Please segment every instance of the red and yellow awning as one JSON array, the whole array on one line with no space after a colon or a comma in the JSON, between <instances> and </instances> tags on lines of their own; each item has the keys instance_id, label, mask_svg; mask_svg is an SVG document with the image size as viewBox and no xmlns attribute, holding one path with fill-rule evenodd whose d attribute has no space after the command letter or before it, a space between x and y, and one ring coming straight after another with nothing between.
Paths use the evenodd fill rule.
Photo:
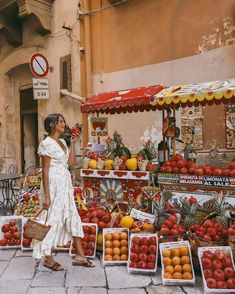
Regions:
<instances>
[{"instance_id":1,"label":"red and yellow awning","mask_svg":"<svg viewBox=\"0 0 235 294\"><path fill-rule=\"evenodd\" d=\"M87 113L111 113L111 114L124 112L131 112L155 110L157 109L157 106L152 105L151 102L154 96L161 91L165 87L162 85L152 85L154 86L141 87L124 90L115 91L97 94L88 99L81 107L81 111Z\"/></svg>"},{"instance_id":2,"label":"red and yellow awning","mask_svg":"<svg viewBox=\"0 0 235 294\"><path fill-rule=\"evenodd\" d=\"M220 81L208 82L197 84L193 84L171 87L163 89L163 90L155 95L154 96L151 104L155 106L160 109L177 106L181 106L182 107L195 105L195 106L207 104L218 103L227 103L230 101L235 101L235 78L230 80Z\"/></svg>"}]
</instances>

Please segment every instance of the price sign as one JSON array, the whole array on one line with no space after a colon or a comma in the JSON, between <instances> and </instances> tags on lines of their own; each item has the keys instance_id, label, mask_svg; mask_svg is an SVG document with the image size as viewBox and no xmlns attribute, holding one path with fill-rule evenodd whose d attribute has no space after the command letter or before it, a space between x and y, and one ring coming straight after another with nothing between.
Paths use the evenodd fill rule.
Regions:
<instances>
[{"instance_id":1,"label":"price sign","mask_svg":"<svg viewBox=\"0 0 235 294\"><path fill-rule=\"evenodd\" d=\"M34 100L44 99L48 99L49 98L49 94L48 81L47 79L33 79L33 88Z\"/></svg>"}]
</instances>

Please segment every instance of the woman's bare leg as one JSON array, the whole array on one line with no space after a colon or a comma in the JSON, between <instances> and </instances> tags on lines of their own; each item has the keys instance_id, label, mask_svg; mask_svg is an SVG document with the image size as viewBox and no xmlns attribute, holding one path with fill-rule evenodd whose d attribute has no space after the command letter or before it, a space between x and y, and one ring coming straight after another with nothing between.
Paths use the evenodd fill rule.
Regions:
<instances>
[{"instance_id":1,"label":"woman's bare leg","mask_svg":"<svg viewBox=\"0 0 235 294\"><path fill-rule=\"evenodd\" d=\"M76 249L76 253L77 251L75 259L78 261L86 261L87 259L82 248L81 238L79 237L75 237L75 236L73 237Z\"/></svg>"}]
</instances>

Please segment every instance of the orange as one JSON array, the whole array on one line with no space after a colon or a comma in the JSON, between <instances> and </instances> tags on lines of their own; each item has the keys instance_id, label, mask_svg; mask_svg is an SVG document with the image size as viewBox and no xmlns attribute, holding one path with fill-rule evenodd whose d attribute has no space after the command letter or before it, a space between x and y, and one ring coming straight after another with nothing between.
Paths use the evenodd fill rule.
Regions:
<instances>
[{"instance_id":1,"label":"orange","mask_svg":"<svg viewBox=\"0 0 235 294\"><path fill-rule=\"evenodd\" d=\"M174 268L174 272L182 272L182 266L180 265L175 265Z\"/></svg>"},{"instance_id":2,"label":"orange","mask_svg":"<svg viewBox=\"0 0 235 294\"><path fill-rule=\"evenodd\" d=\"M190 260L189 256L185 256L181 257L181 263L184 264L189 264L190 262Z\"/></svg>"},{"instance_id":3,"label":"orange","mask_svg":"<svg viewBox=\"0 0 235 294\"><path fill-rule=\"evenodd\" d=\"M119 240L119 233L114 233L112 234L113 240Z\"/></svg>"},{"instance_id":4,"label":"orange","mask_svg":"<svg viewBox=\"0 0 235 294\"><path fill-rule=\"evenodd\" d=\"M171 256L177 256L177 258L180 254L180 250L177 248L175 248L171 250Z\"/></svg>"},{"instance_id":5,"label":"orange","mask_svg":"<svg viewBox=\"0 0 235 294\"><path fill-rule=\"evenodd\" d=\"M120 239L123 240L127 240L128 236L129 235L125 232L121 232L120 235Z\"/></svg>"},{"instance_id":6,"label":"orange","mask_svg":"<svg viewBox=\"0 0 235 294\"><path fill-rule=\"evenodd\" d=\"M192 268L190 264L184 264L183 267L183 272L187 272L191 273L192 272Z\"/></svg>"},{"instance_id":7,"label":"orange","mask_svg":"<svg viewBox=\"0 0 235 294\"><path fill-rule=\"evenodd\" d=\"M114 240L113 243L113 247L120 247L120 241L116 240Z\"/></svg>"},{"instance_id":8,"label":"orange","mask_svg":"<svg viewBox=\"0 0 235 294\"><path fill-rule=\"evenodd\" d=\"M112 261L112 256L110 255L105 255L105 261Z\"/></svg>"},{"instance_id":9,"label":"orange","mask_svg":"<svg viewBox=\"0 0 235 294\"><path fill-rule=\"evenodd\" d=\"M112 248L113 246L112 242L110 241L106 241L105 243L105 247L108 248Z\"/></svg>"},{"instance_id":10,"label":"orange","mask_svg":"<svg viewBox=\"0 0 235 294\"><path fill-rule=\"evenodd\" d=\"M189 272L184 272L182 278L185 279L190 279L191 281L192 277L192 274Z\"/></svg>"},{"instance_id":11,"label":"orange","mask_svg":"<svg viewBox=\"0 0 235 294\"><path fill-rule=\"evenodd\" d=\"M120 255L120 249L118 247L114 247L113 250L113 254L116 255Z\"/></svg>"},{"instance_id":12,"label":"orange","mask_svg":"<svg viewBox=\"0 0 235 294\"><path fill-rule=\"evenodd\" d=\"M162 253L163 257L170 257L171 255L171 251L167 249L163 250Z\"/></svg>"},{"instance_id":13,"label":"orange","mask_svg":"<svg viewBox=\"0 0 235 294\"><path fill-rule=\"evenodd\" d=\"M167 279L172 279L172 274L168 272L165 272L164 274L164 278Z\"/></svg>"},{"instance_id":14,"label":"orange","mask_svg":"<svg viewBox=\"0 0 235 294\"><path fill-rule=\"evenodd\" d=\"M188 247L181 247L180 250L180 256L189 256L189 252Z\"/></svg>"},{"instance_id":15,"label":"orange","mask_svg":"<svg viewBox=\"0 0 235 294\"><path fill-rule=\"evenodd\" d=\"M111 233L107 233L106 235L105 233L105 240L107 241L111 241L112 239L112 234Z\"/></svg>"},{"instance_id":16,"label":"orange","mask_svg":"<svg viewBox=\"0 0 235 294\"><path fill-rule=\"evenodd\" d=\"M113 257L113 261L120 261L120 256L118 255L114 255Z\"/></svg>"},{"instance_id":17,"label":"orange","mask_svg":"<svg viewBox=\"0 0 235 294\"><path fill-rule=\"evenodd\" d=\"M182 279L182 274L179 272L174 272L172 276L174 280L175 279Z\"/></svg>"},{"instance_id":18,"label":"orange","mask_svg":"<svg viewBox=\"0 0 235 294\"><path fill-rule=\"evenodd\" d=\"M124 261L128 260L128 256L126 254L122 254L120 258L120 260Z\"/></svg>"},{"instance_id":19,"label":"orange","mask_svg":"<svg viewBox=\"0 0 235 294\"><path fill-rule=\"evenodd\" d=\"M120 250L121 254L127 254L128 252L128 248L124 246L123 247L122 246Z\"/></svg>"},{"instance_id":20,"label":"orange","mask_svg":"<svg viewBox=\"0 0 235 294\"><path fill-rule=\"evenodd\" d=\"M172 259L172 264L175 265L180 265L181 262L180 257L176 256L175 255Z\"/></svg>"},{"instance_id":21,"label":"orange","mask_svg":"<svg viewBox=\"0 0 235 294\"><path fill-rule=\"evenodd\" d=\"M121 247L122 246L128 247L128 243L127 240L121 240L120 243Z\"/></svg>"},{"instance_id":22,"label":"orange","mask_svg":"<svg viewBox=\"0 0 235 294\"><path fill-rule=\"evenodd\" d=\"M174 270L173 266L169 265L170 266L166 266L165 271L166 272L173 274Z\"/></svg>"},{"instance_id":23,"label":"orange","mask_svg":"<svg viewBox=\"0 0 235 294\"><path fill-rule=\"evenodd\" d=\"M167 266L172 264L172 261L170 257L165 257L163 260L164 265Z\"/></svg>"},{"instance_id":24,"label":"orange","mask_svg":"<svg viewBox=\"0 0 235 294\"><path fill-rule=\"evenodd\" d=\"M112 248L106 248L105 251L105 255L112 255L113 253L113 252Z\"/></svg>"}]
</instances>

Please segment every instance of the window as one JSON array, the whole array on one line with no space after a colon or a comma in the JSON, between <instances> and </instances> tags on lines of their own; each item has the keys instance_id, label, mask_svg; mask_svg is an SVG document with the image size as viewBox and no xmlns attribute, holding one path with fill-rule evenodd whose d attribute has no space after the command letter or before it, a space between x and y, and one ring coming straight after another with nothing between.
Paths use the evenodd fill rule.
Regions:
<instances>
[{"instance_id":1,"label":"window","mask_svg":"<svg viewBox=\"0 0 235 294\"><path fill-rule=\"evenodd\" d=\"M60 60L60 88L62 89L66 89L71 92L72 90L72 80L71 63L71 55L66 55L68 56L61 57Z\"/></svg>"}]
</instances>

